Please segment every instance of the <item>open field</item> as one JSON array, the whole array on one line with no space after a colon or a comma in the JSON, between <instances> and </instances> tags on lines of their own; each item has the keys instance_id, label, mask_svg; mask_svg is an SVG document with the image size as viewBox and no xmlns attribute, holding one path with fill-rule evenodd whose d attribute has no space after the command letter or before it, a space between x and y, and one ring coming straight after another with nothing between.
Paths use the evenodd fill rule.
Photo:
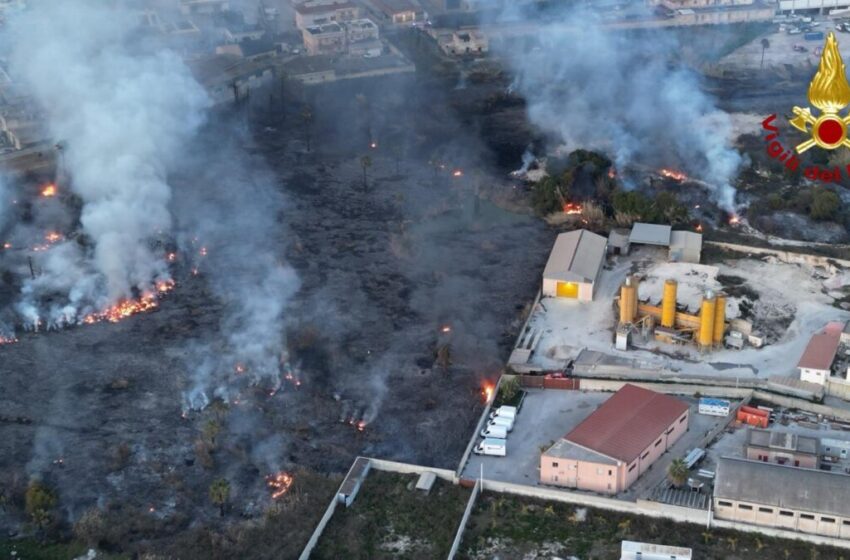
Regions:
<instances>
[{"instance_id":1,"label":"open field","mask_svg":"<svg viewBox=\"0 0 850 560\"><path fill-rule=\"evenodd\" d=\"M497 557L503 560L512 560L575 556L584 560L606 560L619 557L620 542L624 539L693 548L695 560L749 560L755 558L783 560L836 560L848 558L848 551L806 543L720 529L707 530L701 525L678 523L665 519L643 517L557 503L484 492L478 499L467 527L458 557L470 560L484 560Z\"/></svg>"},{"instance_id":2,"label":"open field","mask_svg":"<svg viewBox=\"0 0 850 560\"><path fill-rule=\"evenodd\" d=\"M312 555L316 560L346 558L365 560L399 558L419 559L446 558L471 491L438 478L428 495L414 488L419 475L403 475L372 470L366 478L354 503L348 508L338 507Z\"/></svg>"}]
</instances>

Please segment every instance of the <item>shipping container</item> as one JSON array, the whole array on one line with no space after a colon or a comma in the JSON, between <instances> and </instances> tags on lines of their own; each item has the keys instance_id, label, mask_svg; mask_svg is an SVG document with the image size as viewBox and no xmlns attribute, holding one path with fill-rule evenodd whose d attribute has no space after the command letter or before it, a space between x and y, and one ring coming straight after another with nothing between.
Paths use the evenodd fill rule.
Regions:
<instances>
[{"instance_id":1,"label":"shipping container","mask_svg":"<svg viewBox=\"0 0 850 560\"><path fill-rule=\"evenodd\" d=\"M808 41L820 41L824 39L824 32L808 32L804 34L804 39Z\"/></svg>"}]
</instances>

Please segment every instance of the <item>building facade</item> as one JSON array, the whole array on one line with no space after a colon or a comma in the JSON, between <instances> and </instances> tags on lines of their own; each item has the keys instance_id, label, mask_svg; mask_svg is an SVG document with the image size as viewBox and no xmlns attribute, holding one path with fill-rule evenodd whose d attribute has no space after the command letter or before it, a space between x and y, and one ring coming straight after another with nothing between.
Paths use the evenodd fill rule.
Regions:
<instances>
[{"instance_id":1,"label":"building facade","mask_svg":"<svg viewBox=\"0 0 850 560\"><path fill-rule=\"evenodd\" d=\"M838 350L842 333L846 323L836 322L829 322L822 331L813 335L797 365L801 380L821 385L825 385L832 373L832 366Z\"/></svg>"},{"instance_id":2,"label":"building facade","mask_svg":"<svg viewBox=\"0 0 850 560\"><path fill-rule=\"evenodd\" d=\"M302 32L305 50L311 56L344 52L346 44L345 31L341 25L336 23L329 23L306 28Z\"/></svg>"},{"instance_id":3,"label":"building facade","mask_svg":"<svg viewBox=\"0 0 850 560\"><path fill-rule=\"evenodd\" d=\"M642 474L688 430L689 408L687 404L673 397L627 384L569 433L542 454L540 462L540 483L614 495L625 490Z\"/></svg>"},{"instance_id":4,"label":"building facade","mask_svg":"<svg viewBox=\"0 0 850 560\"><path fill-rule=\"evenodd\" d=\"M850 538L850 476L819 470L798 468L731 457L721 457L717 464L713 504L715 518L845 539Z\"/></svg>"},{"instance_id":5,"label":"building facade","mask_svg":"<svg viewBox=\"0 0 850 560\"><path fill-rule=\"evenodd\" d=\"M542 292L543 297L558 297L576 299L583 301L592 301L606 255L607 239L586 230L578 230L558 235L543 273Z\"/></svg>"},{"instance_id":6,"label":"building facade","mask_svg":"<svg viewBox=\"0 0 850 560\"><path fill-rule=\"evenodd\" d=\"M296 27L301 30L331 23L340 23L355 20L360 17L360 9L357 4L349 1L341 1L339 2L318 3L310 2L298 5L295 9L295 15Z\"/></svg>"},{"instance_id":7,"label":"building facade","mask_svg":"<svg viewBox=\"0 0 850 560\"><path fill-rule=\"evenodd\" d=\"M802 436L793 433L755 429L749 429L747 435L747 441L745 445L745 454L748 459L798 467L814 469L818 467L818 442L817 438Z\"/></svg>"}]
</instances>

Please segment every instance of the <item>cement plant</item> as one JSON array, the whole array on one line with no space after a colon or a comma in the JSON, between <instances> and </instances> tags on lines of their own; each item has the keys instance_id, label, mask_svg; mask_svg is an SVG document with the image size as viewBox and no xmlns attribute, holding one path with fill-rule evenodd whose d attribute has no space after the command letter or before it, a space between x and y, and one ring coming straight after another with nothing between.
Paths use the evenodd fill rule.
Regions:
<instances>
[{"instance_id":1,"label":"cement plant","mask_svg":"<svg viewBox=\"0 0 850 560\"><path fill-rule=\"evenodd\" d=\"M615 559L838 559L850 557L850 94L845 64L850 56L850 0L655 0L584 3L545 0L0 0L0 559Z\"/></svg>"}]
</instances>

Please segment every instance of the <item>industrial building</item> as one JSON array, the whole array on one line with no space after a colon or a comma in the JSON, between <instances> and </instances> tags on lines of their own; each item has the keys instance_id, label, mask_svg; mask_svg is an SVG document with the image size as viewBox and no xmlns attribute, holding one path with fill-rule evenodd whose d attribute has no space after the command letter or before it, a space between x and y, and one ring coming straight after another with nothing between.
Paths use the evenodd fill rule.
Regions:
<instances>
[{"instance_id":1,"label":"industrial building","mask_svg":"<svg viewBox=\"0 0 850 560\"><path fill-rule=\"evenodd\" d=\"M296 27L302 31L306 29L332 23L340 23L358 19L360 15L360 9L358 5L353 2L347 1L342 1L338 2L319 3L309 2L295 6L295 17Z\"/></svg>"},{"instance_id":2,"label":"industrial building","mask_svg":"<svg viewBox=\"0 0 850 560\"><path fill-rule=\"evenodd\" d=\"M722 457L717 462L713 502L716 518L847 539L850 535L850 476L820 470L799 468L738 458Z\"/></svg>"},{"instance_id":3,"label":"industrial building","mask_svg":"<svg viewBox=\"0 0 850 560\"><path fill-rule=\"evenodd\" d=\"M818 442L817 438L798 435L793 433L758 429L749 429L745 446L745 454L748 459L798 467L814 469L818 467Z\"/></svg>"},{"instance_id":4,"label":"industrial building","mask_svg":"<svg viewBox=\"0 0 850 560\"><path fill-rule=\"evenodd\" d=\"M607 241L604 237L585 230L577 230L558 235L543 273L542 292L543 297L557 297L578 299L580 301L591 301L605 260Z\"/></svg>"},{"instance_id":5,"label":"industrial building","mask_svg":"<svg viewBox=\"0 0 850 560\"><path fill-rule=\"evenodd\" d=\"M619 308L619 322L616 335L616 345L618 349L627 350L630 335L635 330L639 330L645 338L651 331L657 340L669 343L695 343L703 350L722 345L727 328L726 315L726 299L724 295L706 291L701 304L699 314L695 315L679 310L677 304L678 283L671 279L665 281L660 307L638 300L639 279L635 277L627 277L620 289Z\"/></svg>"},{"instance_id":6,"label":"industrial building","mask_svg":"<svg viewBox=\"0 0 850 560\"><path fill-rule=\"evenodd\" d=\"M702 234L688 231L672 231L671 226L667 225L643 223L635 223L625 240L625 233L620 230L612 231L609 240L621 254L627 254L631 245L636 244L649 245L661 247L668 247L669 251L668 259L672 262L684 262L698 264L701 258L702 240Z\"/></svg>"},{"instance_id":7,"label":"industrial building","mask_svg":"<svg viewBox=\"0 0 850 560\"><path fill-rule=\"evenodd\" d=\"M576 427L542 454L540 462L540 483L610 494L623 492L688 430L689 406L678 399L627 383Z\"/></svg>"},{"instance_id":8,"label":"industrial building","mask_svg":"<svg viewBox=\"0 0 850 560\"><path fill-rule=\"evenodd\" d=\"M845 324L841 322L829 322L822 331L813 335L797 365L802 381L825 385L831 374L832 366L836 356Z\"/></svg>"}]
</instances>

